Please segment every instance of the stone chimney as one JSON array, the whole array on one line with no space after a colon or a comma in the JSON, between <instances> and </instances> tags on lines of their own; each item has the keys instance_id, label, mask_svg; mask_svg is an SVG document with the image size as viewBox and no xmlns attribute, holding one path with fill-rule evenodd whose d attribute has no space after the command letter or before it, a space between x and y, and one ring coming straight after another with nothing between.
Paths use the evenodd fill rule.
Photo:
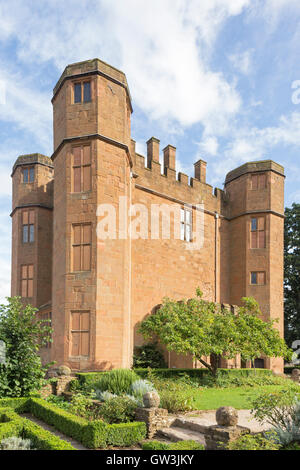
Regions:
<instances>
[{"instance_id":1,"label":"stone chimney","mask_svg":"<svg viewBox=\"0 0 300 470\"><path fill-rule=\"evenodd\" d=\"M206 172L207 162L203 161L204 160L199 160L194 164L195 172L195 179L196 179L203 183L206 183Z\"/></svg>"}]
</instances>

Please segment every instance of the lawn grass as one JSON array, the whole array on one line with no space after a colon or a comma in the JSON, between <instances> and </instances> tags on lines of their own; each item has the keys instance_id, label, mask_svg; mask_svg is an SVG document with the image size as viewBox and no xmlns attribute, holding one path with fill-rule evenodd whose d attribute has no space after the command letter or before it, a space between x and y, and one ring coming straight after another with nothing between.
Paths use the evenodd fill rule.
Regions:
<instances>
[{"instance_id":1,"label":"lawn grass","mask_svg":"<svg viewBox=\"0 0 300 470\"><path fill-rule=\"evenodd\" d=\"M189 392L189 395L193 397L194 401L193 406L194 410L215 410L222 406L231 406L237 409L251 409L251 402L258 394L265 393L269 393L283 391L288 388L281 385L269 385L267 386L257 386L253 387L245 386L230 388L203 388L197 391Z\"/></svg>"}]
</instances>

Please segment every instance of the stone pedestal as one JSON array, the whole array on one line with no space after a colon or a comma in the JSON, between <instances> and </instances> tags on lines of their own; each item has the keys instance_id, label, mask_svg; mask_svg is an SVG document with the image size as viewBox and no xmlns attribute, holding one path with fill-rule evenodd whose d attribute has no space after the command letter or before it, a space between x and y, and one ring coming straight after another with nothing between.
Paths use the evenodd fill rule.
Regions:
<instances>
[{"instance_id":1,"label":"stone pedestal","mask_svg":"<svg viewBox=\"0 0 300 470\"><path fill-rule=\"evenodd\" d=\"M146 422L147 432L147 436L150 440L154 436L157 431L164 428L169 426L168 413L167 409L157 408L137 408L135 414L135 421Z\"/></svg>"},{"instance_id":2,"label":"stone pedestal","mask_svg":"<svg viewBox=\"0 0 300 470\"><path fill-rule=\"evenodd\" d=\"M228 427L217 425L213 425L215 426L210 426L207 430L205 434L206 448L208 450L223 450L227 448L228 443L238 438L242 435L250 433L250 429L244 427L238 426L234 426Z\"/></svg>"}]
</instances>

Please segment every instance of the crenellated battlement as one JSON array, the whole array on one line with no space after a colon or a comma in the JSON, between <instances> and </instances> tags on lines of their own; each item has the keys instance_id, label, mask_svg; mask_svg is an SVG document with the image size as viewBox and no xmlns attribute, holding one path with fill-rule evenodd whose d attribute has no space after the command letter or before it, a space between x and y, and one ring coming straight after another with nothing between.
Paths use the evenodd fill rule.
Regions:
<instances>
[{"instance_id":1,"label":"crenellated battlement","mask_svg":"<svg viewBox=\"0 0 300 470\"><path fill-rule=\"evenodd\" d=\"M194 176L190 177L182 172L176 173L176 147L168 144L163 150L163 164L160 163L160 140L152 136L147 142L147 157L143 156L135 152L135 141L131 140L131 150L133 154L135 181L137 188L143 186L147 189L168 197L189 204L199 204L204 203L207 210L220 213L223 209L223 205L225 201L224 191L211 185L206 182L206 173L207 163L203 160L197 161L194 165Z\"/></svg>"}]
</instances>

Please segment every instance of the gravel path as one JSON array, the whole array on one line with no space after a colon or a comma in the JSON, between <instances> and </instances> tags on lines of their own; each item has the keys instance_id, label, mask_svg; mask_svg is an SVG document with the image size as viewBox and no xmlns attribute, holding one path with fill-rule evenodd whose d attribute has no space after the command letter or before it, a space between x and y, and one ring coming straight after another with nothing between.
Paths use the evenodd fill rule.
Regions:
<instances>
[{"instance_id":1,"label":"gravel path","mask_svg":"<svg viewBox=\"0 0 300 470\"><path fill-rule=\"evenodd\" d=\"M85 447L79 442L67 436L54 428L54 427L47 424L32 415L28 413L24 413L26 414L19 415L23 418L25 418L33 422L41 427L46 430L50 432L56 436L69 443L76 449L79 450L89 450Z\"/></svg>"}]
</instances>

